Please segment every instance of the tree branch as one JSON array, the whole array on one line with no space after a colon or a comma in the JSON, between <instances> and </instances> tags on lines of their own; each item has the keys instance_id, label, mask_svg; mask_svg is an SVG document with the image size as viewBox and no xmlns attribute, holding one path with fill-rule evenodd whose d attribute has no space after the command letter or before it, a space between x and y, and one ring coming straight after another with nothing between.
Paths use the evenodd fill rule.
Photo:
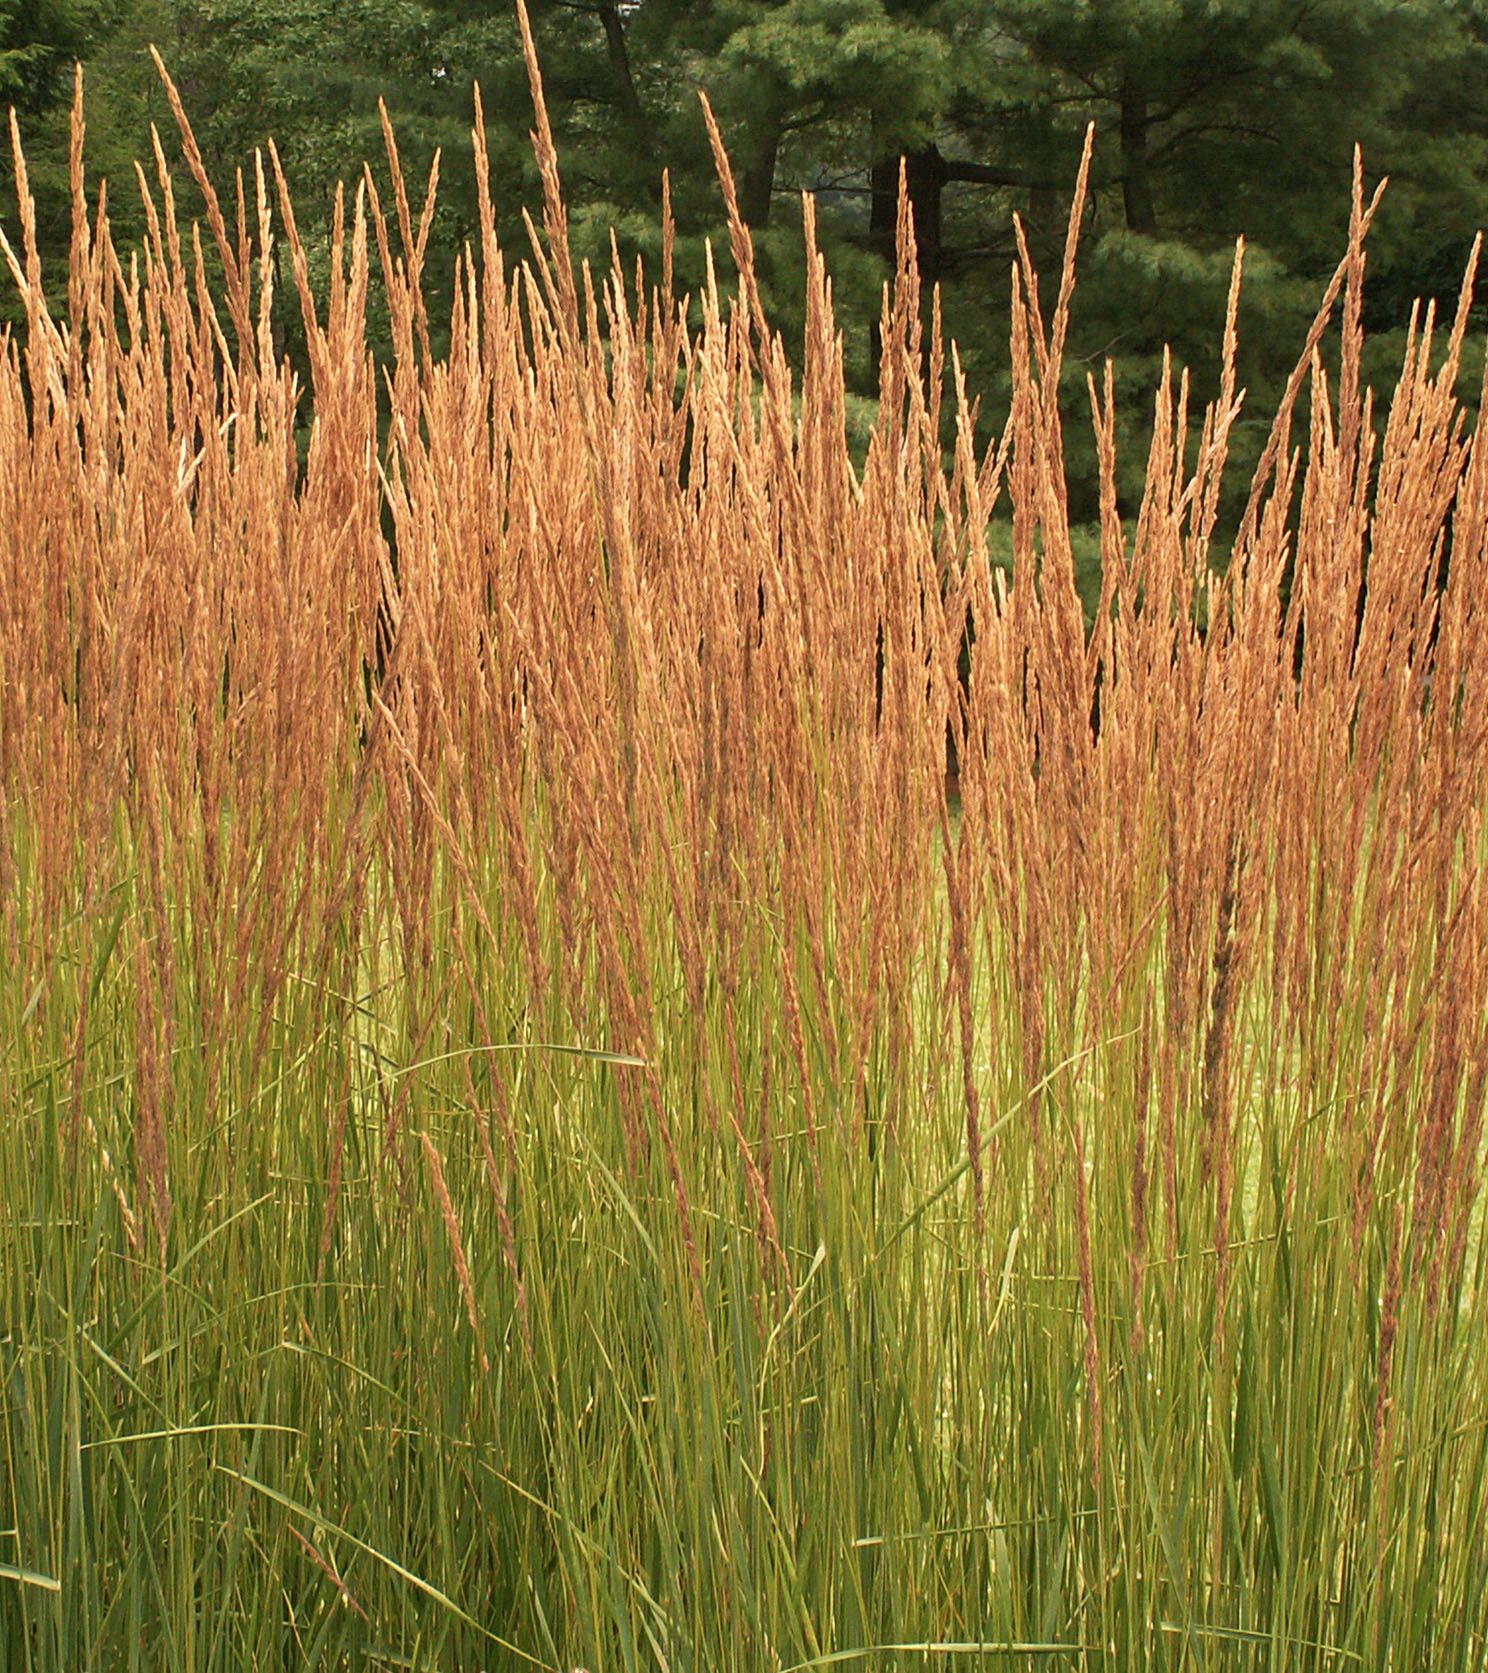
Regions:
<instances>
[{"instance_id":1,"label":"tree branch","mask_svg":"<svg viewBox=\"0 0 1488 1673\"><path fill-rule=\"evenodd\" d=\"M978 184L1024 190L1052 189L1056 182L1034 177L1025 172L988 163L981 163L969 160L947 160L945 177L947 181Z\"/></svg>"},{"instance_id":2,"label":"tree branch","mask_svg":"<svg viewBox=\"0 0 1488 1673\"><path fill-rule=\"evenodd\" d=\"M1228 133L1247 136L1275 145L1281 144L1280 136L1257 125L1236 121L1196 123L1168 136L1162 143L1152 148L1149 154L1149 163L1156 165L1187 141L1201 135Z\"/></svg>"}]
</instances>

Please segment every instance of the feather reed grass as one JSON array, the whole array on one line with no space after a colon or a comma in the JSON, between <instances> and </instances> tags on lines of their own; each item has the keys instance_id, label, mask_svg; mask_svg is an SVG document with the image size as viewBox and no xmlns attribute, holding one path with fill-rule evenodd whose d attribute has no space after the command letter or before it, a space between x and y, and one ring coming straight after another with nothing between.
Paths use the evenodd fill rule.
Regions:
<instances>
[{"instance_id":1,"label":"feather reed grass","mask_svg":"<svg viewBox=\"0 0 1488 1673\"><path fill-rule=\"evenodd\" d=\"M1488 443L1452 394L1467 347L1472 270L1453 322L1418 315L1386 419L1359 378L1368 200L1356 165L1350 238L1273 424L1226 567L1211 563L1232 428L1243 246L1237 248L1215 400L1195 413L1187 371L1164 370L1140 510L1117 511L1113 380L1088 380L1102 469L1102 598L1089 626L1076 591L1062 449L1084 160L1053 312L1022 242L1011 317L1012 405L992 446L919 280L907 207L883 307L879 418L861 460L847 448L841 339L807 201L807 325L796 372L764 312L722 136L708 113L741 290L676 296L671 277L573 267L555 150L528 35L544 206L532 263L511 267L496 240L477 104L480 242L463 257L441 359L420 285L438 172L419 203L386 129L391 198L367 179L337 197L328 288L317 293L273 149L219 197L170 90L201 225L183 225L164 142L139 174L150 236L127 257L83 189L81 100L73 120L73 244L64 312L48 309L19 135L20 246L3 246L27 325L0 347L0 1661L10 1669L322 1667L1480 1667L1488 1655L1488 1366L1482 1229L1488 915L1483 824L1488 707ZM303 315L309 385L274 351L276 247ZM386 295L397 358L381 375L364 330L373 286ZM1010 521L1010 574L988 543Z\"/></svg>"}]
</instances>

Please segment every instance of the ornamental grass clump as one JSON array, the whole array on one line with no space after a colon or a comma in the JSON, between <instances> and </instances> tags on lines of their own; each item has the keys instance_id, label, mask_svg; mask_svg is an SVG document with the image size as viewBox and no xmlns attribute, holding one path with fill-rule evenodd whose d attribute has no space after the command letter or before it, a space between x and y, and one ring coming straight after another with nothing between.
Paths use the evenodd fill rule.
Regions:
<instances>
[{"instance_id":1,"label":"ornamental grass clump","mask_svg":"<svg viewBox=\"0 0 1488 1673\"><path fill-rule=\"evenodd\" d=\"M1488 444L1454 393L1468 351L1472 267L1453 322L1418 313L1388 407L1361 383L1368 199L1357 167L1348 245L1300 352L1236 528L1221 530L1245 251L1237 247L1214 400L1196 412L1187 371L1164 367L1139 510L1119 509L1112 373L1087 380L1101 467L1102 592L1091 623L1076 591L1062 436L1073 415L1065 360L1088 146L1058 286L1042 286L1022 245L1011 310L1012 403L992 444L919 279L907 206L883 308L878 418L861 459L848 450L842 340L806 200L806 334L794 359L768 324L721 134L712 132L740 288L679 297L671 273L576 268L529 36L543 207L530 262L511 266L497 241L477 102L480 243L461 258L441 354L422 283L438 170L420 200L386 131L389 180L337 195L327 286L317 290L274 149L218 196L170 89L201 224L183 225L164 142L138 176L150 234L138 253L115 250L106 191L84 197L81 99L73 117L73 243L65 306L48 304L19 137L20 243L3 247L27 320L0 357L0 1667L676 1669L959 1666L1479 1668L1488 1657L1488 1371L1482 1222L1488 973ZM303 317L307 383L275 349L276 249ZM396 353L376 368L366 334L373 290L386 301ZM994 563L989 532L1009 526L1013 567Z\"/></svg>"}]
</instances>

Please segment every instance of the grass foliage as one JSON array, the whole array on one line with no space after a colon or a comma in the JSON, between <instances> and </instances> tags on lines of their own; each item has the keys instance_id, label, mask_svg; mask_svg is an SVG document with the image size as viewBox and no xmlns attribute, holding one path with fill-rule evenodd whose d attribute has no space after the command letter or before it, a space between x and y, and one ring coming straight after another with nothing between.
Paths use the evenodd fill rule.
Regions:
<instances>
[{"instance_id":1,"label":"grass foliage","mask_svg":"<svg viewBox=\"0 0 1488 1673\"><path fill-rule=\"evenodd\" d=\"M79 187L66 317L47 314L22 175L24 337L0 347L0 1658L5 1670L470 1669L1481 1668L1488 1653L1488 1365L1481 1216L1488 975L1483 819L1488 708L1488 444L1453 402L1467 321L1418 320L1386 422L1359 380L1366 201L1303 352L1221 577L1208 562L1231 425L1238 254L1217 401L1190 416L1185 378L1164 379L1140 514L1118 512L1110 384L1089 388L1106 481L1103 589L1091 631L1074 584L1057 396L1075 250L1055 289L1022 267L1011 320L1015 394L999 444L980 457L958 367L922 314L907 218L883 322L882 398L864 459L853 463L829 282L813 247L800 380L759 309L748 231L732 216L739 303L674 298L669 275L575 272L534 68L546 216L540 267L509 272L490 231L464 264L447 359L432 359L419 279L430 213L367 182L338 211L329 295L316 298L275 158L219 200L179 119L206 223L182 228L163 152L141 177L152 241L126 268ZM277 250L304 308L313 386L300 389L270 329ZM399 352L381 383L363 330L371 286L385 292ZM1000 521L1011 525L1012 572L990 556Z\"/></svg>"}]
</instances>

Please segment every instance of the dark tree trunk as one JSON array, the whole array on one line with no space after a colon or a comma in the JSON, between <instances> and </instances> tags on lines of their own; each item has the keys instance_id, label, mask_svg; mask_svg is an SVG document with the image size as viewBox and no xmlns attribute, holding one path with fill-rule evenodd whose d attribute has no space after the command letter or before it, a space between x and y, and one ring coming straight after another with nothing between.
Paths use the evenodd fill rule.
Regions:
<instances>
[{"instance_id":1,"label":"dark tree trunk","mask_svg":"<svg viewBox=\"0 0 1488 1673\"><path fill-rule=\"evenodd\" d=\"M648 153L651 146L651 125L635 85L625 34L624 23L614 0L599 0L598 11L605 35L607 54L616 85L619 106L637 141Z\"/></svg>"},{"instance_id":2,"label":"dark tree trunk","mask_svg":"<svg viewBox=\"0 0 1488 1673\"><path fill-rule=\"evenodd\" d=\"M1148 154L1148 140L1150 121L1146 89L1141 78L1129 69L1123 76L1119 121L1119 138L1122 162L1122 179L1125 219L1129 230L1151 236L1157 233L1157 221L1152 192Z\"/></svg>"},{"instance_id":3,"label":"dark tree trunk","mask_svg":"<svg viewBox=\"0 0 1488 1673\"><path fill-rule=\"evenodd\" d=\"M1031 251L1041 266L1052 257L1056 259L1061 249L1068 218L1067 212L1063 210L1058 192L1051 184L1040 183L1030 187L1027 196L1026 216Z\"/></svg>"},{"instance_id":4,"label":"dark tree trunk","mask_svg":"<svg viewBox=\"0 0 1488 1673\"><path fill-rule=\"evenodd\" d=\"M772 121L743 166L739 183L740 212L746 225L753 230L763 229L769 225L774 182L781 136L778 122Z\"/></svg>"},{"instance_id":5,"label":"dark tree trunk","mask_svg":"<svg viewBox=\"0 0 1488 1673\"><path fill-rule=\"evenodd\" d=\"M950 170L938 147L933 143L903 154L906 188L912 217L919 275L923 294L927 295L943 276L945 265L942 211L942 195ZM896 236L900 157L882 156L873 163L871 171L870 239L891 272L896 261ZM875 364L881 356L881 329L876 317L870 324L870 348Z\"/></svg>"},{"instance_id":6,"label":"dark tree trunk","mask_svg":"<svg viewBox=\"0 0 1488 1673\"><path fill-rule=\"evenodd\" d=\"M943 277L945 262L942 229L942 194L950 171L937 145L931 144L903 154L907 190L912 214L920 277L926 293ZM870 236L889 267L894 264L900 157L883 157L874 163L871 176Z\"/></svg>"}]
</instances>

